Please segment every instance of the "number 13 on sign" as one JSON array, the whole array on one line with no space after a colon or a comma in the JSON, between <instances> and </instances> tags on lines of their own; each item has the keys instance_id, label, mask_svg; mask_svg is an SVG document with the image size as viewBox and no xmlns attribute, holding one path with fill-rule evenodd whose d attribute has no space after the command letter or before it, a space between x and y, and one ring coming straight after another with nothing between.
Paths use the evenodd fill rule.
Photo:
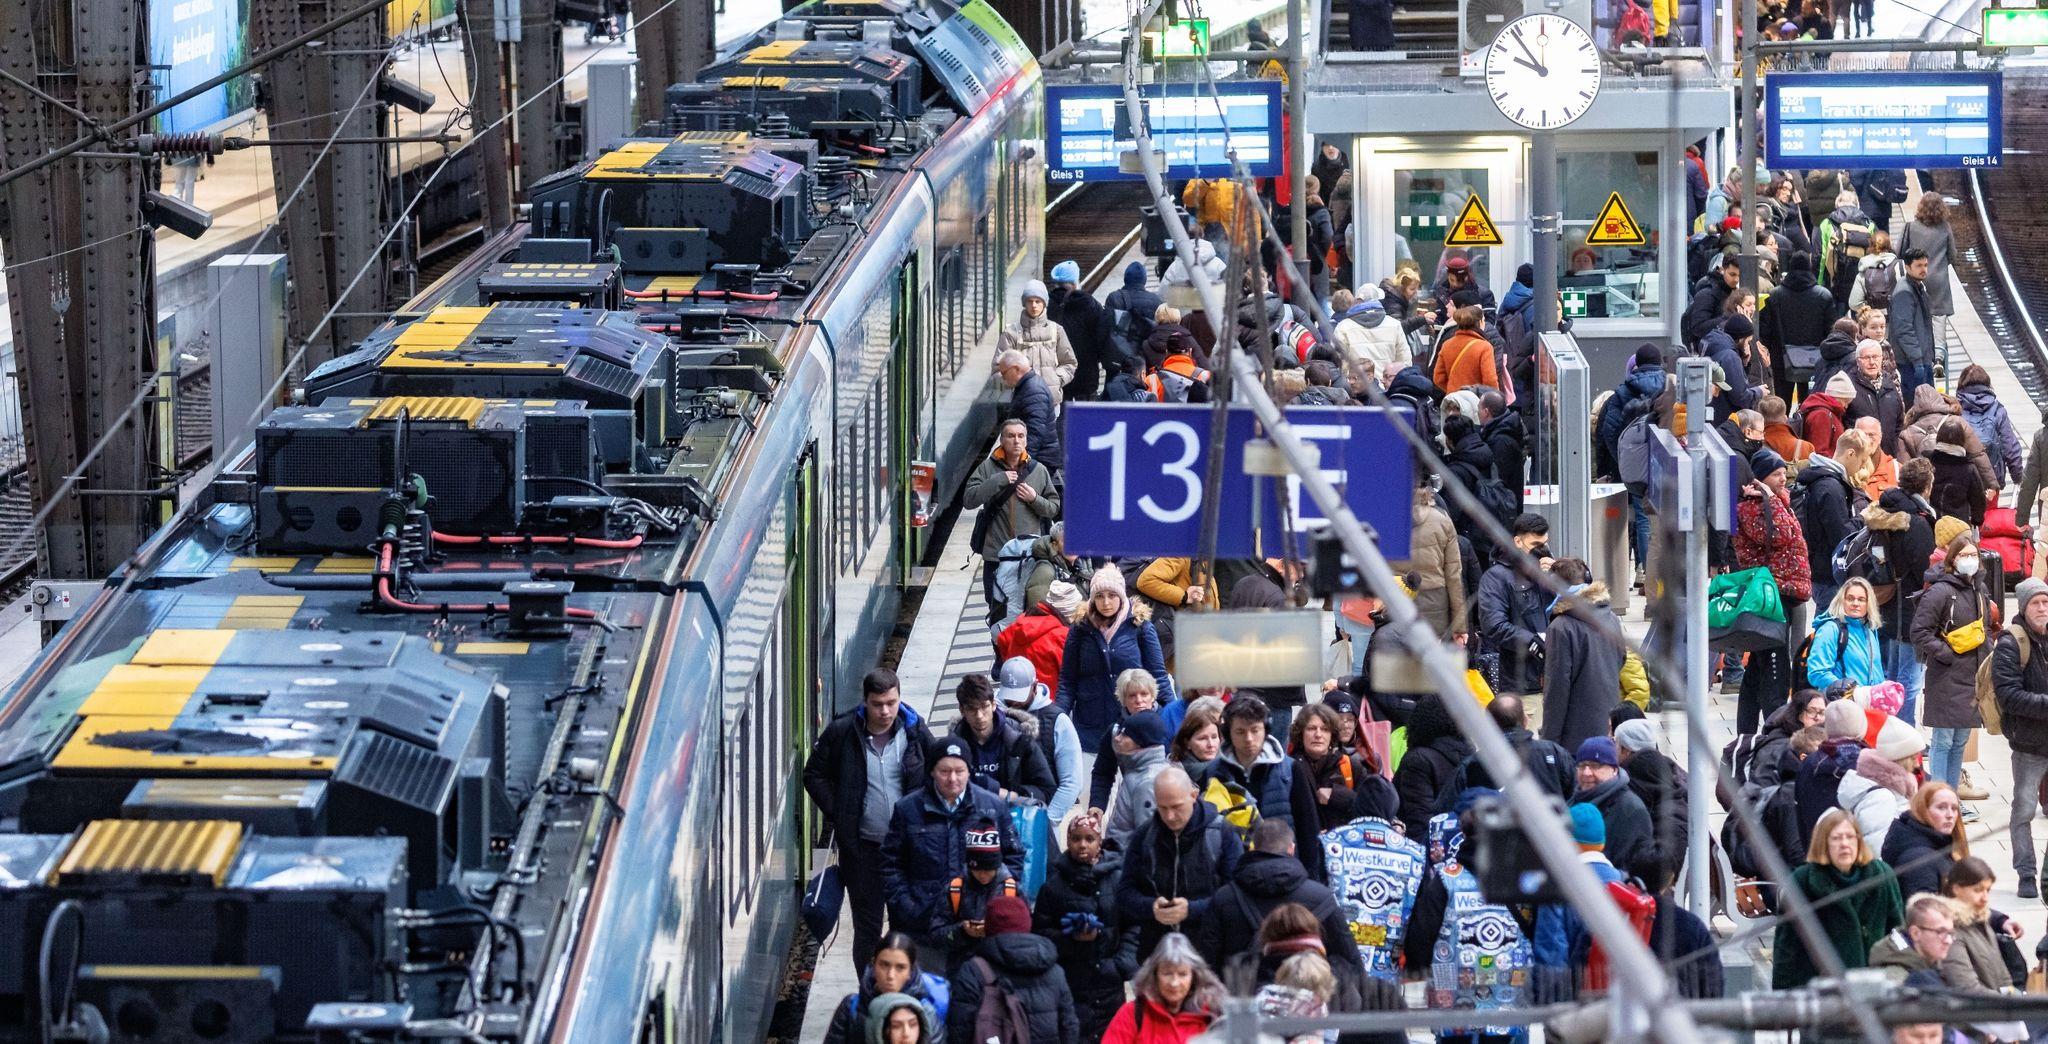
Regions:
<instances>
[{"instance_id":1,"label":"number 13 on sign","mask_svg":"<svg viewBox=\"0 0 2048 1044\"><path fill-rule=\"evenodd\" d=\"M1160 476L1182 484L1184 494L1177 505L1167 508L1148 493L1138 498L1136 504L1149 520L1169 524L1185 521L1201 509L1203 477L1190 467L1202 454L1201 438L1192 425L1184 421L1169 420L1148 425L1140 438L1147 446L1155 446L1163 440L1177 440L1181 451L1177 459L1160 461ZM1109 456L1109 517L1111 521L1125 521L1127 517L1128 468L1127 453L1128 422L1116 421L1107 432L1089 438L1087 445L1090 450L1107 452Z\"/></svg>"}]
</instances>

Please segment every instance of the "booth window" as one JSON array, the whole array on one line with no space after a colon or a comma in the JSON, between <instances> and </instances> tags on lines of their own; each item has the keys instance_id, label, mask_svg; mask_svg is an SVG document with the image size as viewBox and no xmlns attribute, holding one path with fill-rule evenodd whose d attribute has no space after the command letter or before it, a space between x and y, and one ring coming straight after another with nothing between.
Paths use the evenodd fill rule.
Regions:
<instances>
[{"instance_id":1,"label":"booth window","mask_svg":"<svg viewBox=\"0 0 2048 1044\"><path fill-rule=\"evenodd\" d=\"M1658 151L1567 152L1559 156L1559 183L1563 195L1564 239L1560 284L1566 317L1593 319L1659 318L1664 314L1660 297L1660 270L1657 226L1662 200ZM1586 242L1612 192L1617 192L1648 240L1641 246L1596 246Z\"/></svg>"}]
</instances>

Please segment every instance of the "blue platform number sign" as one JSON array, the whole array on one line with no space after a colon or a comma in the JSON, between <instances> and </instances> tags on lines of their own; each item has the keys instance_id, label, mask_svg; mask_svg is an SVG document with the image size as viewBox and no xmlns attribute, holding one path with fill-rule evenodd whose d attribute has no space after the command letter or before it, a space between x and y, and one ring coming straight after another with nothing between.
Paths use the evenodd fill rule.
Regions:
<instances>
[{"instance_id":1,"label":"blue platform number sign","mask_svg":"<svg viewBox=\"0 0 2048 1044\"><path fill-rule=\"evenodd\" d=\"M1285 546L1284 521L1302 534L1328 523L1295 478L1254 478L1244 472L1245 445L1255 437L1257 424L1249 408L1232 408L1227 419L1219 490L1209 490L1212 408L1200 405L1075 403L1067 407L1064 443L1067 457L1064 510L1068 553L1107 556L1190 556L1200 551L1205 504L1216 500L1218 557L1279 557ZM1381 549L1392 559L1408 556L1413 479L1412 459L1391 417L1376 409L1315 407L1287 411L1294 433L1318 448L1322 473L1342 490L1349 508L1378 532ZM1297 555L1306 555L1306 541L1296 540Z\"/></svg>"}]
</instances>

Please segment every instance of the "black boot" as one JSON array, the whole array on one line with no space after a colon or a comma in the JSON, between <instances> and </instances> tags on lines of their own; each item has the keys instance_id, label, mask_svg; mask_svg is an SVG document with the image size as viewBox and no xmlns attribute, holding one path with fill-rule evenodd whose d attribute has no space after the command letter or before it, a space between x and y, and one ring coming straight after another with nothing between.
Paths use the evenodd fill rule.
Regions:
<instances>
[{"instance_id":1,"label":"black boot","mask_svg":"<svg viewBox=\"0 0 2048 1044\"><path fill-rule=\"evenodd\" d=\"M2021 875L2017 885L2017 896L2021 899L2037 899L2040 893L2037 889L2035 879L2030 875Z\"/></svg>"}]
</instances>

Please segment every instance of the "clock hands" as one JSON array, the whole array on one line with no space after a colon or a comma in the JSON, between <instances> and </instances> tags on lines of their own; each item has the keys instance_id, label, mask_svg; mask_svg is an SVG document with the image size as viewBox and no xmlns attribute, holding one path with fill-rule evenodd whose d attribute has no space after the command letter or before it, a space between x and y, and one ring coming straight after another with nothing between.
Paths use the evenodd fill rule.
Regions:
<instances>
[{"instance_id":1,"label":"clock hands","mask_svg":"<svg viewBox=\"0 0 2048 1044\"><path fill-rule=\"evenodd\" d=\"M1512 59L1517 63L1537 72L1539 76L1547 76L1547 66L1537 61L1534 53L1524 39L1521 32L1518 28L1512 35L1515 41L1521 48L1526 57L1519 57Z\"/></svg>"}]
</instances>

